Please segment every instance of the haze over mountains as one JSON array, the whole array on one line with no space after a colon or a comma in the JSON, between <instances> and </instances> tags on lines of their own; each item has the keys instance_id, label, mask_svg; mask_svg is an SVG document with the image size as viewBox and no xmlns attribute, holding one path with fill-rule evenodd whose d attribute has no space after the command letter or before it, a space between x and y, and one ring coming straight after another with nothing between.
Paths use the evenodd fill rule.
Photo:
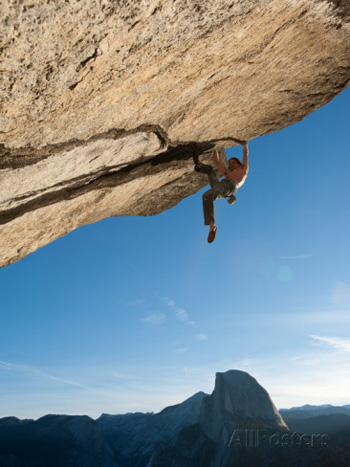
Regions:
<instances>
[{"instance_id":1,"label":"haze over mountains","mask_svg":"<svg viewBox=\"0 0 350 467\"><path fill-rule=\"evenodd\" d=\"M301 407L294 407L290 409L281 409L280 413L290 429L300 433L310 434L315 433L327 433L333 445L347 446L348 450L350 446L350 405L341 406L323 405L319 406L305 405Z\"/></svg>"},{"instance_id":2,"label":"haze over mountains","mask_svg":"<svg viewBox=\"0 0 350 467\"><path fill-rule=\"evenodd\" d=\"M0 418L0 466L22 467L73 466L96 467L149 467L162 466L187 467L208 466L218 467L262 465L274 466L319 465L345 465L350 461L350 446L342 432L350 429L350 416L345 413L331 413L333 409L337 412L339 408L325 407L311 408L316 417L294 417L295 413L304 413L303 407L283 411L284 421L266 390L249 374L235 369L224 373L216 373L215 389L211 395L199 392L181 403L164 409L158 413L129 413L122 415L102 415L96 421L87 416L48 415L37 420L20 420L14 417ZM321 417L343 417L344 425L328 425L336 435L337 444L330 444L329 431L319 431L316 421ZM309 432L296 430L295 425L299 421L312 426L315 437L303 437L293 432L305 433ZM318 415L325 410L328 415ZM345 412L350 408L345 406Z\"/></svg>"},{"instance_id":3,"label":"haze over mountains","mask_svg":"<svg viewBox=\"0 0 350 467\"><path fill-rule=\"evenodd\" d=\"M287 416L295 418L305 418L318 416L323 415L327 415L339 413L344 414L350 415L350 405L339 406L335 406L328 404L316 406L307 404L300 407L293 407L289 409L279 409L280 413L284 416Z\"/></svg>"}]
</instances>

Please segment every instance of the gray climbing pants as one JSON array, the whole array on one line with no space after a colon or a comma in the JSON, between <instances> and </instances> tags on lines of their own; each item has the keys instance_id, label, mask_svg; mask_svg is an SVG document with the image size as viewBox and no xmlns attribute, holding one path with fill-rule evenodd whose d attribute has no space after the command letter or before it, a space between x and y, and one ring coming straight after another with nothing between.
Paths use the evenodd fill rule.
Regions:
<instances>
[{"instance_id":1,"label":"gray climbing pants","mask_svg":"<svg viewBox=\"0 0 350 467\"><path fill-rule=\"evenodd\" d=\"M202 164L200 172L207 174L211 188L204 193L202 197L203 201L204 221L204 225L211 225L215 224L214 209L214 201L219 198L231 197L237 190L237 186L233 180L225 178L220 181L219 180L212 166L210 165Z\"/></svg>"}]
</instances>

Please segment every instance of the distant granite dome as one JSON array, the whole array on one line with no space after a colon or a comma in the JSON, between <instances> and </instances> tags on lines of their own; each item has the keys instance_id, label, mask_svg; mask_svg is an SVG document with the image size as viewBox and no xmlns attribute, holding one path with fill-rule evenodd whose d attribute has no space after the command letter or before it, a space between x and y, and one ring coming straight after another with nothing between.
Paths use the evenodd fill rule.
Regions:
<instances>
[{"instance_id":1,"label":"distant granite dome","mask_svg":"<svg viewBox=\"0 0 350 467\"><path fill-rule=\"evenodd\" d=\"M231 414L244 413L247 417L264 419L277 426L286 427L286 426L266 390L251 376L245 372L237 370L231 370L224 373L216 373L215 387L212 395L214 411L217 409Z\"/></svg>"},{"instance_id":2,"label":"distant granite dome","mask_svg":"<svg viewBox=\"0 0 350 467\"><path fill-rule=\"evenodd\" d=\"M8 0L1 4L0 29L1 68L2 74L0 101L0 267L12 263L80 226L113 216L156 214L170 208L205 185L207 178L193 172L192 155L198 153L206 160L210 148L234 146L240 141L277 131L300 120L329 101L347 86L350 76L350 3L346 0L221 0L200 2L196 0L98 1L78 0L56 2L39 0Z\"/></svg>"},{"instance_id":3,"label":"distant granite dome","mask_svg":"<svg viewBox=\"0 0 350 467\"><path fill-rule=\"evenodd\" d=\"M224 373L216 373L215 387L213 393L205 399L203 401L200 424L203 430L209 438L215 441L217 447L214 465L221 465L220 462L227 460L230 454L227 448L230 438L235 430L265 429L279 431L288 430L287 426L278 412L269 395L265 389L251 376L245 372L237 370L231 370Z\"/></svg>"}]
</instances>

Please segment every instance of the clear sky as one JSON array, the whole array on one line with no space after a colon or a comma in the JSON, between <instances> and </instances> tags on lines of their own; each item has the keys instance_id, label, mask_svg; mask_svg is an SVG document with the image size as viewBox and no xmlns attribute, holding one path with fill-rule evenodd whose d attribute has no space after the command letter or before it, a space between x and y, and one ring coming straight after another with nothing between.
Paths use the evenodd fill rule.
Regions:
<instances>
[{"instance_id":1,"label":"clear sky","mask_svg":"<svg viewBox=\"0 0 350 467\"><path fill-rule=\"evenodd\" d=\"M216 201L218 232L214 244L206 244L207 228L203 226L201 192L184 200L174 208L157 216L146 218L114 218L80 228L12 265L0 270L1 317L0 338L0 416L38 417L47 413L87 414L96 418L102 413L124 413L130 411L158 411L168 405L180 402L199 391L212 392L216 372L237 369L247 371L267 389L278 408L325 403L341 405L350 403L350 215L349 181L350 177L349 124L350 93L348 89L332 101L300 122L282 131L254 139L250 144L250 174L233 207L224 200ZM242 147L228 149L228 155L242 156Z\"/></svg>"}]
</instances>

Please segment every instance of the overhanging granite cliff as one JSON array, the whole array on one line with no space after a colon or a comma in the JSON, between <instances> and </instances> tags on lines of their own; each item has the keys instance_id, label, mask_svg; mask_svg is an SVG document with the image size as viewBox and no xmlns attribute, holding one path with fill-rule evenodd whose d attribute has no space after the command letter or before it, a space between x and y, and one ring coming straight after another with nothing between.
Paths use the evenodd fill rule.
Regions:
<instances>
[{"instance_id":1,"label":"overhanging granite cliff","mask_svg":"<svg viewBox=\"0 0 350 467\"><path fill-rule=\"evenodd\" d=\"M116 1L108 0L56 2L8 0L2 8L0 33L1 71L0 160L0 266L5 266L78 227L110 216L155 214L173 206L202 187L207 182L193 171L191 158L194 153L205 154L214 146L225 147L283 128L299 120L326 103L347 86L350 76L350 4L345 0L214 0L204 2L173 0Z\"/></svg>"}]
</instances>

